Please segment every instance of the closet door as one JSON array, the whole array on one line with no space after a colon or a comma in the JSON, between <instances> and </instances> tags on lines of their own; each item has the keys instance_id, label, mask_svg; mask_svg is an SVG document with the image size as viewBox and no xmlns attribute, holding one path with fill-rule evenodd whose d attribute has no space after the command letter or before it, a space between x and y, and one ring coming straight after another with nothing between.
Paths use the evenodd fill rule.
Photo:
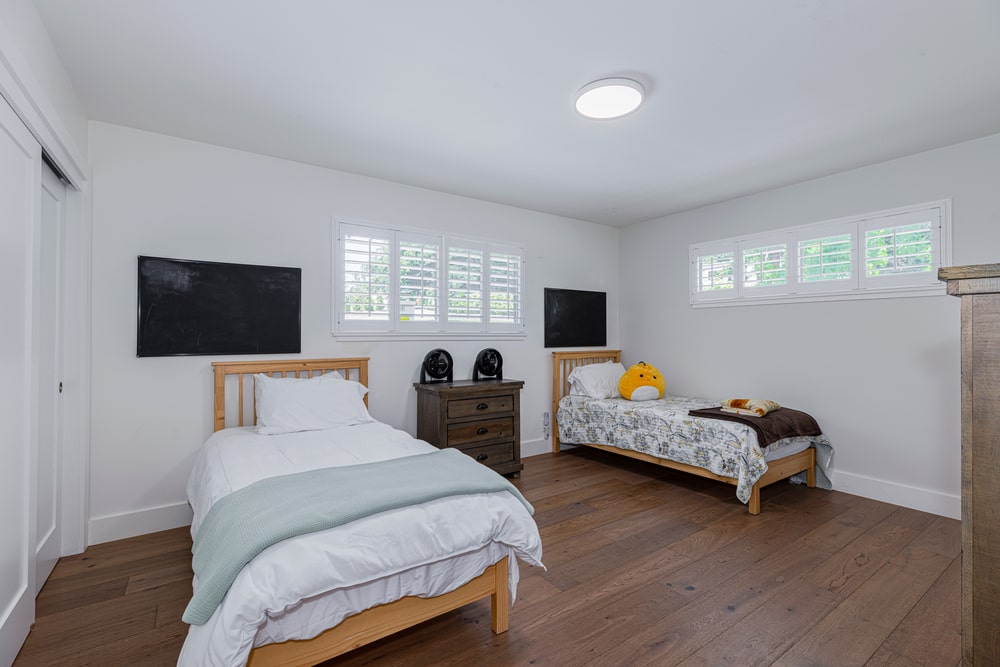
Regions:
<instances>
[{"instance_id":1,"label":"closet door","mask_svg":"<svg viewBox=\"0 0 1000 667\"><path fill-rule=\"evenodd\" d=\"M41 589L61 554L61 514L60 473L62 469L61 435L62 353L62 297L66 186L48 166L42 166L40 235L35 316L35 336L38 364L37 387L37 453L35 498L36 502L36 593Z\"/></svg>"},{"instance_id":2,"label":"closet door","mask_svg":"<svg viewBox=\"0 0 1000 667\"><path fill-rule=\"evenodd\" d=\"M11 664L26 636L34 617L35 577L35 531L33 491L35 419L33 371L34 348L32 344L34 255L37 242L40 196L41 153L39 145L4 100L0 97L0 317L4 323L0 327L0 431L0 532L0 665Z\"/></svg>"}]
</instances>

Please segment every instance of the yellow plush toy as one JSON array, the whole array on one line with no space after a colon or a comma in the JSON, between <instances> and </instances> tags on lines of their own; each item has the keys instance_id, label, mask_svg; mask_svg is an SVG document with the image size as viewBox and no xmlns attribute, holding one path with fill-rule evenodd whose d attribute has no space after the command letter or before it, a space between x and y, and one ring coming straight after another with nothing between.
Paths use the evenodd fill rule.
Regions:
<instances>
[{"instance_id":1,"label":"yellow plush toy","mask_svg":"<svg viewBox=\"0 0 1000 667\"><path fill-rule=\"evenodd\" d=\"M665 389L665 382L662 375L658 369L642 361L630 367L624 375L619 379L619 391L624 398L634 401L655 400L663 396Z\"/></svg>"}]
</instances>

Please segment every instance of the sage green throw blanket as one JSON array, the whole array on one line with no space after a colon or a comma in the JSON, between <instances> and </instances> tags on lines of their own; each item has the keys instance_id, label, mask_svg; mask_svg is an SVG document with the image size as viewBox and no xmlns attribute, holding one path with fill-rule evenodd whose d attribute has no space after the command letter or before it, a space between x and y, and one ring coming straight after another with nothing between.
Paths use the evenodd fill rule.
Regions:
<instances>
[{"instance_id":1,"label":"sage green throw blanket","mask_svg":"<svg viewBox=\"0 0 1000 667\"><path fill-rule=\"evenodd\" d=\"M352 466L326 468L263 479L218 500L206 516L194 540L192 565L198 581L198 586L182 617L187 624L202 625L209 620L244 565L269 546L290 537L331 528L365 517L386 511L450 496L507 491L520 500L531 514L534 509L508 480L457 450L443 449L432 453Z\"/></svg>"}]
</instances>

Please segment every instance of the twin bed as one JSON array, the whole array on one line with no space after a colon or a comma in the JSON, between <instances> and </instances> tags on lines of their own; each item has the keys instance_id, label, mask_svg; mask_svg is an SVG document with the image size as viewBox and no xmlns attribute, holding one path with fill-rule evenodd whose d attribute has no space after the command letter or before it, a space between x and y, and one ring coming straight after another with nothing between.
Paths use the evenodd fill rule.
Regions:
<instances>
[{"instance_id":1,"label":"twin bed","mask_svg":"<svg viewBox=\"0 0 1000 667\"><path fill-rule=\"evenodd\" d=\"M688 415L690 411L719 406L719 401L666 396L662 400L634 402L619 397L589 396L574 390L574 371L593 364L621 364L621 350L553 351L552 405L553 423L553 453L559 453L562 443L587 446L724 482L736 486L738 499L747 504L750 515L760 514L761 487L801 474L808 486L830 486L825 469L833 453L830 444L822 434L779 439L763 448L758 446L758 436L754 429L744 424Z\"/></svg>"},{"instance_id":2,"label":"twin bed","mask_svg":"<svg viewBox=\"0 0 1000 667\"><path fill-rule=\"evenodd\" d=\"M215 557L207 550L213 535L235 523L219 514L232 499L279 479L292 481L290 488L278 487L256 512L277 511L279 523L285 506L299 505L298 492L315 475L346 473L320 482L334 495L362 470L394 468L398 477L390 489L378 489L378 497L410 482L405 473L425 461L437 468L465 471L465 455L439 449L370 418L367 412L367 358L215 363L215 432L200 450L187 490L193 509L195 594L184 615L191 626L179 659L179 666L224 665L313 665L474 601L490 596L493 631L499 634L507 630L508 612L518 579L518 559L541 566L541 542L527 503L516 493L502 489L436 497L278 541L246 560L227 588L216 586L217 571L204 566ZM470 459L472 478L482 472L500 487L510 483ZM356 502L357 490L335 502L349 507ZM220 532L217 547L228 548L233 537ZM329 415L302 414L311 407L321 411L329 404ZM218 587L221 599L205 601L205 595ZM306 428L318 417L324 428ZM296 405L282 404L280 399L294 398Z\"/></svg>"},{"instance_id":3,"label":"twin bed","mask_svg":"<svg viewBox=\"0 0 1000 667\"><path fill-rule=\"evenodd\" d=\"M187 489L193 509L194 596L184 615L191 626L178 662L179 666L310 666L485 597L491 598L492 630L498 634L507 631L508 612L519 579L518 560L541 567L541 543L530 505L508 481L455 450L441 450L371 418L367 410L368 358L214 363L214 432L199 452ZM593 364L621 363L620 351L553 352L553 452L564 442L589 446L732 484L752 515L760 512L760 488L800 473L809 486L830 484L823 470L832 450L823 435L779 440L761 450L752 429L743 424L688 416L688 410L710 406L708 402L676 397L640 402L584 396L571 388L573 370ZM257 543L258 523L271 520L279 531L302 521L293 517L301 505L318 514L348 512L348 520L315 525L306 532ZM367 486L374 487L376 501L412 486L432 495L352 515ZM217 555L244 541L253 542L231 563L219 568ZM437 495L438 485L452 489ZM307 504L317 498L321 509Z\"/></svg>"}]
</instances>

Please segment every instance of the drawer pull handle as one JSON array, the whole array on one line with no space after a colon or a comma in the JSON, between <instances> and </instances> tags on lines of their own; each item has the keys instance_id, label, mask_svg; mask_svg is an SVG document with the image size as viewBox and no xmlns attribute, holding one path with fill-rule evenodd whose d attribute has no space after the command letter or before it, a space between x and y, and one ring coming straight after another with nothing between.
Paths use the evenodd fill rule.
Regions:
<instances>
[{"instance_id":1,"label":"drawer pull handle","mask_svg":"<svg viewBox=\"0 0 1000 667\"><path fill-rule=\"evenodd\" d=\"M489 407L487 403L479 403L476 409L479 410L485 410Z\"/></svg>"},{"instance_id":2,"label":"drawer pull handle","mask_svg":"<svg viewBox=\"0 0 1000 667\"><path fill-rule=\"evenodd\" d=\"M479 435L483 435L487 433L489 428L485 427L479 427L481 428L477 429L477 434Z\"/></svg>"},{"instance_id":3,"label":"drawer pull handle","mask_svg":"<svg viewBox=\"0 0 1000 667\"><path fill-rule=\"evenodd\" d=\"M488 458L488 454L483 453L476 456L476 461L484 461Z\"/></svg>"}]
</instances>

